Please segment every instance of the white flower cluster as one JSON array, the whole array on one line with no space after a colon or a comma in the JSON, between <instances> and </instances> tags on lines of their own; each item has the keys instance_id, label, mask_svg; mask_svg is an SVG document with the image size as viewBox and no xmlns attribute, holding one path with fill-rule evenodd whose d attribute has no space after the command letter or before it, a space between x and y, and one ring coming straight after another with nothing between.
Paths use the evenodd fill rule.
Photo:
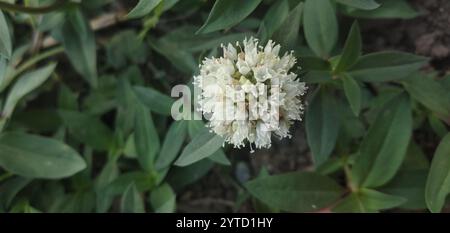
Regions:
<instances>
[{"instance_id":1,"label":"white flower cluster","mask_svg":"<svg viewBox=\"0 0 450 233\"><path fill-rule=\"evenodd\" d=\"M194 86L199 89L198 101L199 109L209 121L208 126L217 134L223 137L225 141L240 149L248 141L253 152L252 143L258 148L269 148L271 144L271 138L272 132L280 138L290 137L289 130L294 120L302 120L303 107L301 98L305 93L307 89L304 82L299 81L296 74L290 71L296 63L296 58L289 52L280 57L279 54L280 46L269 40L265 47L258 46L258 39L251 38L243 40L243 49L238 41L234 47L231 43L223 47L223 57L217 58L206 58L200 66L200 74L194 77Z\"/></svg>"}]
</instances>

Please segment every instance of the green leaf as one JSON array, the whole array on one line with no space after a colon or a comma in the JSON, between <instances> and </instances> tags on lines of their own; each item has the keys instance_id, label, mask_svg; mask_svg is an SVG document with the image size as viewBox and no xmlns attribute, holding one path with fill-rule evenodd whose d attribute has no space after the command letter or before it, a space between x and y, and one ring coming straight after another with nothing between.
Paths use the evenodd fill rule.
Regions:
<instances>
[{"instance_id":1,"label":"green leaf","mask_svg":"<svg viewBox=\"0 0 450 233\"><path fill-rule=\"evenodd\" d=\"M4 133L0 135L0 166L12 173L31 178L40 178L57 179L71 176L85 168L86 164L79 154L74 150L62 142L49 138L21 133L12 133Z\"/></svg>"},{"instance_id":2,"label":"green leaf","mask_svg":"<svg viewBox=\"0 0 450 233\"><path fill-rule=\"evenodd\" d=\"M304 172L293 172L284 174L271 176L260 176L257 178L246 183L245 186L250 193L261 201L272 207L286 211L295 212L304 212L315 211L328 206L335 202L343 192L343 188L339 186L336 182L325 176L320 175L316 173Z\"/></svg>"},{"instance_id":3,"label":"green leaf","mask_svg":"<svg viewBox=\"0 0 450 233\"><path fill-rule=\"evenodd\" d=\"M391 180L401 165L405 156L412 133L412 120L411 105L408 97L402 94L387 103L382 111L378 115L361 144L359 156L356 159L353 169L353 178L356 185L367 187L377 187L386 183Z\"/></svg>"},{"instance_id":4,"label":"green leaf","mask_svg":"<svg viewBox=\"0 0 450 233\"><path fill-rule=\"evenodd\" d=\"M203 130L202 132L196 135L188 145L184 148L182 153L179 158L175 162L175 166L187 166L200 160L210 156L223 146L224 140L222 137L213 133L209 132L209 130Z\"/></svg>"},{"instance_id":5,"label":"green leaf","mask_svg":"<svg viewBox=\"0 0 450 233\"><path fill-rule=\"evenodd\" d=\"M449 132L445 124L440 120L433 114L430 114L428 117L428 122L432 129L435 134L442 138Z\"/></svg>"},{"instance_id":6,"label":"green leaf","mask_svg":"<svg viewBox=\"0 0 450 233\"><path fill-rule=\"evenodd\" d=\"M299 31L300 29L303 11L304 7L302 2L299 2L296 7L289 12L289 14L277 31L275 31L273 35L273 39L285 47L284 49L294 48L297 44ZM272 17L271 21L275 20Z\"/></svg>"},{"instance_id":7,"label":"green leaf","mask_svg":"<svg viewBox=\"0 0 450 233\"><path fill-rule=\"evenodd\" d=\"M420 15L406 0L377 0L381 6L376 9L370 11L364 10L358 10L353 8L344 10L345 14L349 15L349 16L362 18L373 19L409 19L414 18Z\"/></svg>"},{"instance_id":8,"label":"green leaf","mask_svg":"<svg viewBox=\"0 0 450 233\"><path fill-rule=\"evenodd\" d=\"M344 160L345 159L332 157L318 167L317 167L315 171L323 175L329 175L341 170L346 163L345 162Z\"/></svg>"},{"instance_id":9,"label":"green leaf","mask_svg":"<svg viewBox=\"0 0 450 233\"><path fill-rule=\"evenodd\" d=\"M362 56L350 69L349 74L357 80L368 82L381 82L401 79L406 77L415 71L417 71L427 60L426 58L411 54L400 52L378 52Z\"/></svg>"},{"instance_id":10,"label":"green leaf","mask_svg":"<svg viewBox=\"0 0 450 233\"><path fill-rule=\"evenodd\" d=\"M335 146L340 126L339 108L334 96L322 87L313 95L313 99L309 105L306 114L306 128L307 140L312 152L315 166L319 166L328 159Z\"/></svg>"},{"instance_id":11,"label":"green leaf","mask_svg":"<svg viewBox=\"0 0 450 233\"><path fill-rule=\"evenodd\" d=\"M273 33L279 29L285 22L285 19L288 17L289 13L289 4L288 0L280 0L271 6L265 15L260 25L260 27L258 33L259 34L262 41L267 41L267 39L272 37Z\"/></svg>"},{"instance_id":12,"label":"green leaf","mask_svg":"<svg viewBox=\"0 0 450 233\"><path fill-rule=\"evenodd\" d=\"M138 4L133 8L127 16L129 18L137 18L142 17L148 14L159 4L160 4L162 0L139 0Z\"/></svg>"},{"instance_id":13,"label":"green leaf","mask_svg":"<svg viewBox=\"0 0 450 233\"><path fill-rule=\"evenodd\" d=\"M412 140L408 148L407 154L399 171L391 181L385 185L379 188L379 191L389 194L406 198L408 200L398 208L409 209L415 210L427 208L424 195L427 176L429 171L430 163L427 157L419 146Z\"/></svg>"},{"instance_id":14,"label":"green leaf","mask_svg":"<svg viewBox=\"0 0 450 233\"><path fill-rule=\"evenodd\" d=\"M11 204L15 196L26 186L32 181L32 179L20 177L16 177L12 179L10 179L5 182L0 186L0 190L2 190L2 192L0 192L0 209L4 209L6 210Z\"/></svg>"},{"instance_id":15,"label":"green leaf","mask_svg":"<svg viewBox=\"0 0 450 233\"><path fill-rule=\"evenodd\" d=\"M338 27L335 10L333 6L329 0L306 0L304 8L304 23L303 23L305 35L306 40L309 46L315 53L317 55L323 58L329 57L330 53L333 49L336 43L338 35Z\"/></svg>"},{"instance_id":16,"label":"green leaf","mask_svg":"<svg viewBox=\"0 0 450 233\"><path fill-rule=\"evenodd\" d=\"M335 0L338 2L345 5L359 9L366 10L372 10L377 8L381 5L374 0Z\"/></svg>"},{"instance_id":17,"label":"green leaf","mask_svg":"<svg viewBox=\"0 0 450 233\"><path fill-rule=\"evenodd\" d=\"M436 150L433 158L429 174L427 179L425 197L427 205L430 211L435 212L440 212L445 202L447 196L450 192L450 132L442 140Z\"/></svg>"},{"instance_id":18,"label":"green leaf","mask_svg":"<svg viewBox=\"0 0 450 233\"><path fill-rule=\"evenodd\" d=\"M216 1L206 21L202 27L196 33L207 33L231 27L237 24L243 20L260 4L261 0L248 0L244 1L236 0L216 0Z\"/></svg>"},{"instance_id":19,"label":"green leaf","mask_svg":"<svg viewBox=\"0 0 450 233\"><path fill-rule=\"evenodd\" d=\"M133 131L134 127L135 115L136 109L139 102L128 80L132 77L136 77L140 76L139 69L136 67L127 70L125 77L119 79L117 83L117 91L116 96L118 104L117 109L117 113L116 117L115 124L116 129L122 131L125 135L129 134ZM134 148L134 142L133 145Z\"/></svg>"},{"instance_id":20,"label":"green leaf","mask_svg":"<svg viewBox=\"0 0 450 233\"><path fill-rule=\"evenodd\" d=\"M426 208L425 199L424 195L425 191L426 178L429 170L423 169L419 169L417 170L400 170L396 175L389 183L382 187L381 187L380 191L393 195L403 197L407 199L407 201L399 207L406 209L422 209Z\"/></svg>"},{"instance_id":21,"label":"green leaf","mask_svg":"<svg viewBox=\"0 0 450 233\"><path fill-rule=\"evenodd\" d=\"M367 189L363 189L356 193L352 193L342 200L333 210L335 212L340 212L349 213L351 212L356 213L375 212L396 207L404 203L406 200L405 198L386 194L373 190Z\"/></svg>"},{"instance_id":22,"label":"green leaf","mask_svg":"<svg viewBox=\"0 0 450 233\"><path fill-rule=\"evenodd\" d=\"M107 63L116 69L120 70L124 68L129 68L124 72L124 76L132 75L132 74L141 72L139 70L135 71L136 67L134 66L129 66L130 63L135 64L144 64L147 60L148 46L139 37L137 33L134 30L129 29L120 31L111 38L108 42L105 47L106 51L106 57Z\"/></svg>"},{"instance_id":23,"label":"green leaf","mask_svg":"<svg viewBox=\"0 0 450 233\"><path fill-rule=\"evenodd\" d=\"M153 170L155 157L158 152L160 148L160 141L153 122L150 112L146 107L142 105L138 105L136 111L134 137L135 146L138 157L137 157L140 164L143 169L149 171Z\"/></svg>"},{"instance_id":24,"label":"green leaf","mask_svg":"<svg viewBox=\"0 0 450 233\"><path fill-rule=\"evenodd\" d=\"M150 193L150 202L153 209L155 213L172 213L175 211L176 199L176 195L172 188L171 188L169 184L165 183L164 184L158 187Z\"/></svg>"},{"instance_id":25,"label":"green leaf","mask_svg":"<svg viewBox=\"0 0 450 233\"><path fill-rule=\"evenodd\" d=\"M361 89L359 85L353 78L346 74L344 74L342 78L344 89L345 94L348 101L353 112L356 116L358 116L361 108L361 100L362 98Z\"/></svg>"},{"instance_id":26,"label":"green leaf","mask_svg":"<svg viewBox=\"0 0 450 233\"><path fill-rule=\"evenodd\" d=\"M7 117L11 116L12 113L17 103L26 95L44 83L50 76L53 72L57 64L51 64L44 67L31 72L29 72L19 77L19 79L12 87L9 93L3 110L3 114Z\"/></svg>"},{"instance_id":27,"label":"green leaf","mask_svg":"<svg viewBox=\"0 0 450 233\"><path fill-rule=\"evenodd\" d=\"M65 126L69 129L69 133L76 139L81 142L97 150L108 150L113 144L114 138L111 129L106 126L101 120L93 116L75 111L61 110L59 112Z\"/></svg>"},{"instance_id":28,"label":"green leaf","mask_svg":"<svg viewBox=\"0 0 450 233\"><path fill-rule=\"evenodd\" d=\"M94 209L95 205L95 193L89 190L72 193L67 194L59 196L52 204L48 212L53 213L89 213Z\"/></svg>"},{"instance_id":29,"label":"green leaf","mask_svg":"<svg viewBox=\"0 0 450 233\"><path fill-rule=\"evenodd\" d=\"M188 121L188 132L189 136L191 139L195 137L199 133L206 129L205 124L202 120L190 120L192 121Z\"/></svg>"},{"instance_id":30,"label":"green leaf","mask_svg":"<svg viewBox=\"0 0 450 233\"><path fill-rule=\"evenodd\" d=\"M170 172L168 175L167 180L173 188L174 190L179 191L184 187L195 182L207 174L209 170L213 167L214 163L208 159L204 159L185 167L175 167L171 168Z\"/></svg>"},{"instance_id":31,"label":"green leaf","mask_svg":"<svg viewBox=\"0 0 450 233\"><path fill-rule=\"evenodd\" d=\"M147 191L151 189L155 186L155 182L156 180L154 176L148 172L140 171L135 171L133 172L129 172L122 174L109 184L105 187L104 192L108 195L112 196L122 194L125 189L133 182L136 188L139 192L143 192Z\"/></svg>"},{"instance_id":32,"label":"green leaf","mask_svg":"<svg viewBox=\"0 0 450 233\"><path fill-rule=\"evenodd\" d=\"M52 29L60 27L64 22L65 14L64 12L60 11L55 11L53 12L47 13L43 15L42 14L42 18L39 23L37 27L37 29L41 32L47 32L52 30Z\"/></svg>"},{"instance_id":33,"label":"green leaf","mask_svg":"<svg viewBox=\"0 0 450 233\"><path fill-rule=\"evenodd\" d=\"M328 60L324 60L320 58L312 56L304 56L299 59L299 62L300 66L306 70L311 71L311 70L324 71L331 71L331 65L329 61Z\"/></svg>"},{"instance_id":34,"label":"green leaf","mask_svg":"<svg viewBox=\"0 0 450 233\"><path fill-rule=\"evenodd\" d=\"M164 140L161 150L156 161L155 165L157 169L163 169L169 167L176 158L184 142L187 135L187 121L175 121L169 128Z\"/></svg>"},{"instance_id":35,"label":"green leaf","mask_svg":"<svg viewBox=\"0 0 450 233\"><path fill-rule=\"evenodd\" d=\"M72 65L79 74L93 87L97 87L98 83L97 72L97 60L96 45L94 33L91 29L87 21L80 11L76 10L68 14L66 21L63 25L62 30L62 44L63 44L68 57Z\"/></svg>"},{"instance_id":36,"label":"green leaf","mask_svg":"<svg viewBox=\"0 0 450 233\"><path fill-rule=\"evenodd\" d=\"M152 88L143 87L139 86L134 86L134 90L139 100L145 105L152 111L159 114L169 116L171 113L171 108L174 101L171 97L167 96Z\"/></svg>"},{"instance_id":37,"label":"green leaf","mask_svg":"<svg viewBox=\"0 0 450 233\"><path fill-rule=\"evenodd\" d=\"M145 213L145 208L144 203L140 194L137 189L135 184L131 183L126 189L122 197L120 204L120 208L122 213Z\"/></svg>"},{"instance_id":38,"label":"green leaf","mask_svg":"<svg viewBox=\"0 0 450 233\"><path fill-rule=\"evenodd\" d=\"M188 51L177 48L177 43L172 41L168 41L164 36L163 38L156 40L150 38L149 41L151 48L163 56L176 68L180 71L186 74L190 75L198 70L198 63L192 54Z\"/></svg>"},{"instance_id":39,"label":"green leaf","mask_svg":"<svg viewBox=\"0 0 450 233\"><path fill-rule=\"evenodd\" d=\"M12 53L12 48L11 37L9 32L8 25L4 16L4 15L0 9L0 58L1 60L1 55L8 59L11 57Z\"/></svg>"},{"instance_id":40,"label":"green leaf","mask_svg":"<svg viewBox=\"0 0 450 233\"><path fill-rule=\"evenodd\" d=\"M350 67L357 61L361 54L362 46L361 35L358 23L355 21L352 26L351 28L344 47L343 52L335 69L334 70L335 73L339 73L345 71Z\"/></svg>"},{"instance_id":41,"label":"green leaf","mask_svg":"<svg viewBox=\"0 0 450 233\"><path fill-rule=\"evenodd\" d=\"M60 109L73 110L78 110L78 103L77 98L79 97L73 92L72 92L68 86L64 84L61 84L60 87L58 95L58 105Z\"/></svg>"},{"instance_id":42,"label":"green leaf","mask_svg":"<svg viewBox=\"0 0 450 233\"><path fill-rule=\"evenodd\" d=\"M303 80L308 83L321 83L325 82L330 81L332 80L331 65L329 61L316 57L308 56L304 56L306 57L301 57L299 60L299 64L302 69L306 71Z\"/></svg>"},{"instance_id":43,"label":"green leaf","mask_svg":"<svg viewBox=\"0 0 450 233\"><path fill-rule=\"evenodd\" d=\"M8 67L8 62L6 58L0 57L0 93L2 93L6 85L5 82L7 82L6 77L6 75Z\"/></svg>"},{"instance_id":44,"label":"green leaf","mask_svg":"<svg viewBox=\"0 0 450 233\"><path fill-rule=\"evenodd\" d=\"M231 165L231 163L222 149L219 149L209 157L207 158L217 163L222 165L229 166Z\"/></svg>"},{"instance_id":45,"label":"green leaf","mask_svg":"<svg viewBox=\"0 0 450 233\"><path fill-rule=\"evenodd\" d=\"M417 72L404 81L402 83L405 88L408 92L413 98L438 115L446 119L450 119L450 93L447 88L443 86L438 82L431 77Z\"/></svg>"}]
</instances>

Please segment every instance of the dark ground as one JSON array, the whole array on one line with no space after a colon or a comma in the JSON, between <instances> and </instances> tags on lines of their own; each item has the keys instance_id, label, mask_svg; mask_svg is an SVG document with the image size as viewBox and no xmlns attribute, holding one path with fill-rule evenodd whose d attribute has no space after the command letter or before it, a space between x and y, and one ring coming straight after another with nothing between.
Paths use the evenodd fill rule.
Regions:
<instances>
[{"instance_id":1,"label":"dark ground","mask_svg":"<svg viewBox=\"0 0 450 233\"><path fill-rule=\"evenodd\" d=\"M311 165L310 153L307 148L306 140L302 123L298 124L292 131L293 136L291 140L285 140L272 146L271 150L260 150L251 155L246 149L229 151L228 156L233 162L233 167L227 168L217 166L198 182L185 188L178 198L178 212L228 212L235 211L234 206L237 195L237 178L228 178L227 173L232 177L255 176L261 167L265 167L272 174L282 173L292 171L309 169ZM424 69L436 70L442 75L447 73L450 69L450 0L412 0L412 4L422 15L414 19L408 20L371 20L363 22L363 30L364 52L370 52L386 50L399 50L426 56L432 58L429 66ZM250 212L254 211L248 201L236 210L240 212Z\"/></svg>"}]
</instances>

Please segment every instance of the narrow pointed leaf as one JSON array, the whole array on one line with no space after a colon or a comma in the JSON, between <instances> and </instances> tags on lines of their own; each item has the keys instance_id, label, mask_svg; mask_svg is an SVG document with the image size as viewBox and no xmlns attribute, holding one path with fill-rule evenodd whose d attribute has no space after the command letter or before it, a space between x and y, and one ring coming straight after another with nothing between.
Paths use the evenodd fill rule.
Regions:
<instances>
[{"instance_id":1,"label":"narrow pointed leaf","mask_svg":"<svg viewBox=\"0 0 450 233\"><path fill-rule=\"evenodd\" d=\"M344 88L344 91L347 99L353 112L356 116L358 116L361 108L361 101L362 97L361 93L361 89L359 85L353 78L348 75L343 75L342 79Z\"/></svg>"},{"instance_id":2,"label":"narrow pointed leaf","mask_svg":"<svg viewBox=\"0 0 450 233\"><path fill-rule=\"evenodd\" d=\"M142 17L150 13L156 6L162 2L162 0L139 0L138 4L133 8L127 16L129 18L137 18Z\"/></svg>"},{"instance_id":3,"label":"narrow pointed leaf","mask_svg":"<svg viewBox=\"0 0 450 233\"><path fill-rule=\"evenodd\" d=\"M187 135L187 121L175 121L170 127L166 135L160 152L156 161L155 165L157 169L161 169L169 167L176 158L184 142Z\"/></svg>"},{"instance_id":4,"label":"narrow pointed leaf","mask_svg":"<svg viewBox=\"0 0 450 233\"><path fill-rule=\"evenodd\" d=\"M126 188L121 200L120 207L122 213L144 213L145 211L144 203L141 196L137 189L135 184L133 183Z\"/></svg>"},{"instance_id":5,"label":"narrow pointed leaf","mask_svg":"<svg viewBox=\"0 0 450 233\"><path fill-rule=\"evenodd\" d=\"M44 67L31 72L29 72L19 77L17 82L13 85L9 93L3 110L3 114L8 117L11 115L17 103L26 95L44 83L50 76L53 72L57 64L51 64Z\"/></svg>"},{"instance_id":6,"label":"narrow pointed leaf","mask_svg":"<svg viewBox=\"0 0 450 233\"><path fill-rule=\"evenodd\" d=\"M231 27L237 24L243 20L260 4L261 0L248 0L244 1L236 0L216 0L216 1L206 21L202 27L196 33L207 33Z\"/></svg>"},{"instance_id":7,"label":"narrow pointed leaf","mask_svg":"<svg viewBox=\"0 0 450 233\"><path fill-rule=\"evenodd\" d=\"M97 60L96 45L94 33L91 29L87 21L80 11L75 11L70 13L62 28L62 41L67 55L73 67L92 87L97 87L98 83L97 72Z\"/></svg>"},{"instance_id":8,"label":"narrow pointed leaf","mask_svg":"<svg viewBox=\"0 0 450 233\"><path fill-rule=\"evenodd\" d=\"M334 47L337 41L338 33L338 27L335 10L333 6L329 0L306 0L304 7L304 19L303 23L305 35L306 40L309 46L314 52L318 56L323 58L327 58L330 54Z\"/></svg>"},{"instance_id":9,"label":"narrow pointed leaf","mask_svg":"<svg viewBox=\"0 0 450 233\"><path fill-rule=\"evenodd\" d=\"M396 196L382 193L374 190L367 189L363 189L356 193L351 193L345 198L334 208L333 207L333 212L354 213L366 213L377 212L381 210L389 209L400 205L405 203L406 199L401 197Z\"/></svg>"},{"instance_id":10,"label":"narrow pointed leaf","mask_svg":"<svg viewBox=\"0 0 450 233\"><path fill-rule=\"evenodd\" d=\"M135 124L134 139L137 156L139 162L142 168L148 171L152 170L154 166L154 161L157 154L160 148L160 144L159 137L156 131L150 112L146 107L142 105L138 105L136 109Z\"/></svg>"},{"instance_id":11,"label":"narrow pointed leaf","mask_svg":"<svg viewBox=\"0 0 450 233\"><path fill-rule=\"evenodd\" d=\"M0 60L2 55L4 57L9 59L11 56L12 52L12 48L11 37L9 32L8 25L6 21L5 17L1 10L0 11Z\"/></svg>"},{"instance_id":12,"label":"narrow pointed leaf","mask_svg":"<svg viewBox=\"0 0 450 233\"><path fill-rule=\"evenodd\" d=\"M214 154L218 149L222 147L224 140L223 138L213 133L209 132L209 130L204 130L195 136L192 140L184 149L182 153L179 158L175 162L175 166L187 166L200 160L210 156Z\"/></svg>"},{"instance_id":13,"label":"narrow pointed leaf","mask_svg":"<svg viewBox=\"0 0 450 233\"><path fill-rule=\"evenodd\" d=\"M435 152L428 177L427 179L425 197L428 208L433 212L440 212L444 205L446 198L450 192L450 134L447 134L442 140L439 145Z\"/></svg>"},{"instance_id":14,"label":"narrow pointed leaf","mask_svg":"<svg viewBox=\"0 0 450 233\"><path fill-rule=\"evenodd\" d=\"M21 133L5 133L0 135L0 166L12 173L31 178L41 178L56 179L71 176L82 170L86 167L86 163L77 152L62 142L49 138Z\"/></svg>"},{"instance_id":15,"label":"narrow pointed leaf","mask_svg":"<svg viewBox=\"0 0 450 233\"><path fill-rule=\"evenodd\" d=\"M373 53L362 56L350 69L348 73L357 80L368 82L380 82L403 79L424 65L427 59L423 57L411 54L400 52L376 52L378 53Z\"/></svg>"},{"instance_id":16,"label":"narrow pointed leaf","mask_svg":"<svg viewBox=\"0 0 450 233\"><path fill-rule=\"evenodd\" d=\"M271 207L292 212L303 212L314 211L326 207L336 201L343 192L343 188L331 179L325 176L320 175L316 173L304 172L293 172L284 174L269 176L262 176L250 181L245 184L246 189L255 197Z\"/></svg>"},{"instance_id":17,"label":"narrow pointed leaf","mask_svg":"<svg viewBox=\"0 0 450 233\"><path fill-rule=\"evenodd\" d=\"M374 0L335 0L338 2L345 5L359 9L366 10L372 10L377 8L381 5Z\"/></svg>"},{"instance_id":18,"label":"narrow pointed leaf","mask_svg":"<svg viewBox=\"0 0 450 233\"><path fill-rule=\"evenodd\" d=\"M365 187L377 187L383 185L393 178L400 167L405 156L412 133L412 118L411 105L409 99L406 95L402 94L388 102L379 114L361 144L360 151L353 167L353 177L355 184Z\"/></svg>"},{"instance_id":19,"label":"narrow pointed leaf","mask_svg":"<svg viewBox=\"0 0 450 233\"><path fill-rule=\"evenodd\" d=\"M358 23L355 21L352 26L351 28L344 47L343 52L336 67L334 71L335 73L339 73L345 71L357 61L361 54L362 46L361 35Z\"/></svg>"},{"instance_id":20,"label":"narrow pointed leaf","mask_svg":"<svg viewBox=\"0 0 450 233\"><path fill-rule=\"evenodd\" d=\"M340 126L340 121L338 104L333 95L325 90L320 89L314 96L313 99L309 105L306 114L306 128L307 140L312 152L315 166L319 166L328 159L335 146Z\"/></svg>"}]
</instances>

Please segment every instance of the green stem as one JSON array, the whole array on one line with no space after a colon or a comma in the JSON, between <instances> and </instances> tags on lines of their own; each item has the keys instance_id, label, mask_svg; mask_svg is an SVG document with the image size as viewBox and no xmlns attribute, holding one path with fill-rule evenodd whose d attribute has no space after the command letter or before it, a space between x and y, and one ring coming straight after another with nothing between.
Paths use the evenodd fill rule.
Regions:
<instances>
[{"instance_id":1,"label":"green stem","mask_svg":"<svg viewBox=\"0 0 450 233\"><path fill-rule=\"evenodd\" d=\"M31 67L37 63L47 58L63 52L64 52L64 48L61 46L49 50L35 56L29 59L19 66L17 69L4 79L4 81L0 86L0 93L6 88L7 88L12 81L23 72ZM3 115L2 116L1 108L0 111L0 132L2 132L4 127L6 123L7 117Z\"/></svg>"},{"instance_id":2,"label":"green stem","mask_svg":"<svg viewBox=\"0 0 450 233\"><path fill-rule=\"evenodd\" d=\"M5 10L9 10L9 11L26 13L31 14L43 14L58 10L64 7L68 2L68 0L57 0L52 4L47 6L39 7L29 7L13 4L8 3L6 2L0 1L0 9Z\"/></svg>"},{"instance_id":3,"label":"green stem","mask_svg":"<svg viewBox=\"0 0 450 233\"><path fill-rule=\"evenodd\" d=\"M11 82L19 75L34 65L42 60L60 53L64 51L64 48L61 46L49 50L39 54L33 57L26 61L22 64L15 70L9 75L5 78L4 82L0 85L0 93L7 87L8 87Z\"/></svg>"},{"instance_id":4,"label":"green stem","mask_svg":"<svg viewBox=\"0 0 450 233\"><path fill-rule=\"evenodd\" d=\"M344 166L343 166L346 179L347 185L351 192L356 192L358 189L353 182L352 177L352 173L350 168L348 164L348 157L346 157L344 161Z\"/></svg>"},{"instance_id":5,"label":"green stem","mask_svg":"<svg viewBox=\"0 0 450 233\"><path fill-rule=\"evenodd\" d=\"M21 65L12 73L10 78L11 80L13 79L32 66L42 60L60 53L64 52L64 48L61 46L49 50L39 54L31 58Z\"/></svg>"}]
</instances>

